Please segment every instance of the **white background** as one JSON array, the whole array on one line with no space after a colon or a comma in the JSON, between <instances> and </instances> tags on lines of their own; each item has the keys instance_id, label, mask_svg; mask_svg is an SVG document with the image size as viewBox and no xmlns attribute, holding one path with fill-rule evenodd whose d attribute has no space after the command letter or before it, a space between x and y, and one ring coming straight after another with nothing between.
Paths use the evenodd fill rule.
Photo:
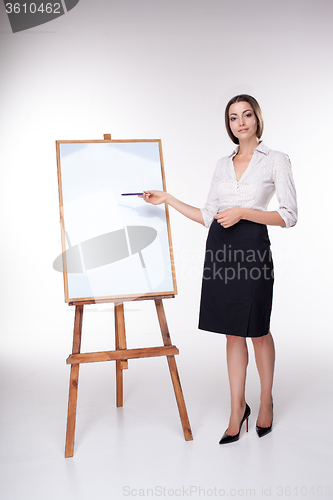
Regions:
<instances>
[{"instance_id":1,"label":"white background","mask_svg":"<svg viewBox=\"0 0 333 500\"><path fill-rule=\"evenodd\" d=\"M51 498L89 494L90 487L102 498L108 475L100 475L100 490L94 488L83 471L90 467L89 458L104 456L116 440L120 450L131 443L130 432L142 438L139 449L148 446L147 471L133 449L117 460L119 471L111 489L121 498L123 484L150 486L150 467L160 466L159 482L172 488L173 480L197 483L205 466L215 474L204 476L208 486L227 481L218 471L233 464L232 456L224 456L227 463L218 465L216 443L226 427L229 409L223 337L197 330L197 319L206 230L171 210L171 224L179 296L164 302L172 339L181 349L178 363L195 439L193 446L201 446L197 466L183 438L175 420L175 436L170 431L169 417L154 416L155 401L134 400L140 375L129 379L131 369L141 370L143 378L155 366L148 360L130 364L126 383L128 412L134 417L130 424L113 422L111 441L91 434L100 418L115 413L113 402L104 414L96 402L93 415L79 406L76 456L64 465L62 456L65 427L68 371L64 361L71 349L73 310L64 304L62 275L54 271L51 263L61 251L55 148L55 140L103 139L103 133L111 133L113 139L162 139L167 190L187 203L200 206L204 204L217 160L234 150L224 128L224 108L229 99L240 92L254 95L262 107L265 122L264 141L270 148L286 152L291 158L299 205L299 221L293 229L269 228L276 275L271 329L277 346L276 397L280 405L280 430L294 435L305 414L309 417L297 444L316 430L314 441L329 444L326 426L332 393L328 382L332 344L331 299L331 189L332 177L331 140L333 131L332 70L333 51L332 28L333 4L331 0L81 0L73 10L53 22L13 35L2 2L0 8L1 93L0 97L1 233L1 340L3 405L2 462L8 499ZM327 447L312 456L319 469L304 466L311 453L291 441L290 460L300 466L292 477L288 460L280 460L280 477L274 476L272 463L286 447L281 445L272 459L270 446L258 450L251 464L267 465L266 482L260 475L243 476L243 483L234 481L229 484L257 485L278 483L284 485L327 484ZM152 304L134 303L127 306L126 319L131 346L160 344L155 316ZM112 349L113 307L100 308L91 307L84 324L83 350ZM162 452L153 436L157 419L164 439L182 447L183 458L172 469L173 453ZM100 366L91 366L79 383L82 399L95 376L101 402L107 394L100 384ZM253 424L258 406L258 388L252 352L249 375L253 374ZM30 468L46 456L57 475L44 471L32 476ZM26 487L10 480L18 460ZM205 444L214 439L214 452L205 456ZM213 414L216 418L207 435L201 435ZM62 490L47 491L47 484L63 485ZM163 461L163 453L170 456L170 469ZM162 408L166 397L162 390L158 406ZM178 419L171 402L170 419ZM156 392L160 389L159 375L155 373ZM80 472L78 459L81 454L85 461ZM92 395L87 391L87 405L92 405ZM126 483L120 479L123 470L127 470ZM244 458L251 451L238 448ZM113 391L113 366L109 375ZM150 428L142 431L140 422Z\"/></svg>"}]
</instances>

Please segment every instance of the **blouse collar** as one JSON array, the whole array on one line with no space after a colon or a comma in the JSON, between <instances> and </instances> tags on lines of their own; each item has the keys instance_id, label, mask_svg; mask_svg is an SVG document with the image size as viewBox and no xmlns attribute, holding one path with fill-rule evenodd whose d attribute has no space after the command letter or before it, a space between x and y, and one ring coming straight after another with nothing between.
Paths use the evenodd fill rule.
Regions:
<instances>
[{"instance_id":1,"label":"blouse collar","mask_svg":"<svg viewBox=\"0 0 333 500\"><path fill-rule=\"evenodd\" d=\"M254 151L257 151L266 155L268 155L269 151L269 148L261 141L255 149ZM237 154L239 149L239 145L237 145L235 149L231 155L229 156L232 158Z\"/></svg>"}]
</instances>

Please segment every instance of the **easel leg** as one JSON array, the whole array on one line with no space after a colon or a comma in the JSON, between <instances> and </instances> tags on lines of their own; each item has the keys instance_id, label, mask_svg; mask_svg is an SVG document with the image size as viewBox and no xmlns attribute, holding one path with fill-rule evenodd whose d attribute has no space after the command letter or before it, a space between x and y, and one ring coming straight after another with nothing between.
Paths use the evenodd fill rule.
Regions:
<instances>
[{"instance_id":1,"label":"easel leg","mask_svg":"<svg viewBox=\"0 0 333 500\"><path fill-rule=\"evenodd\" d=\"M72 364L71 369L69 391L67 425L65 457L72 457L74 453L75 426L76 422L77 397L78 391L79 364ZM82 330L83 310L83 305L77 305L75 312L74 330L73 341L73 345L72 354L80 354Z\"/></svg>"},{"instance_id":2,"label":"easel leg","mask_svg":"<svg viewBox=\"0 0 333 500\"><path fill-rule=\"evenodd\" d=\"M126 349L126 336L125 331L124 308L123 303L115 303L114 307L115 319L115 338L116 350L122 349ZM123 370L128 368L128 360L121 360L116 362L116 407L123 407Z\"/></svg>"},{"instance_id":3,"label":"easel leg","mask_svg":"<svg viewBox=\"0 0 333 500\"><path fill-rule=\"evenodd\" d=\"M193 438L187 412L184 398L178 373L175 357L172 355L167 357L168 364L176 398L184 434L185 440L193 440ZM163 304L161 299L155 299L155 303L163 340L165 346L171 346L172 344L169 333L166 319Z\"/></svg>"}]
</instances>

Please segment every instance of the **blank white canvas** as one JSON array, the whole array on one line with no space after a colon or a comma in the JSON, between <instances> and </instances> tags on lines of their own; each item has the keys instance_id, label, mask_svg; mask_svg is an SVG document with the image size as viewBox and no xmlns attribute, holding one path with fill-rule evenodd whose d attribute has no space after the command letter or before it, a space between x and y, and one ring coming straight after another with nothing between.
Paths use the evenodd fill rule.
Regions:
<instances>
[{"instance_id":1,"label":"blank white canvas","mask_svg":"<svg viewBox=\"0 0 333 500\"><path fill-rule=\"evenodd\" d=\"M159 145L159 141L145 141L141 142L91 143L60 143L60 163L63 204L62 211L66 236L67 251L71 247L78 246L81 258L82 272L72 272L68 267L68 294L70 299L94 298L110 296L135 295L170 292L174 291L165 206L157 206L147 205L142 199L135 196L123 196L123 193L141 192L150 189L163 190L163 183ZM128 256L102 266L86 269L81 243L92 241L96 238L116 231L124 231L127 243ZM132 253L127 229L134 226L143 231L150 227L157 232L154 241L141 250L141 256L138 252Z\"/></svg>"}]
</instances>

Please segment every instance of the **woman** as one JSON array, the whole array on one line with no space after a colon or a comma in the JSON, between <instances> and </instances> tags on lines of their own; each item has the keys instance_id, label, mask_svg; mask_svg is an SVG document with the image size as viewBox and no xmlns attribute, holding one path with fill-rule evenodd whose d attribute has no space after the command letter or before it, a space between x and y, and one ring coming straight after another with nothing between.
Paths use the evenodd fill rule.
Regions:
<instances>
[{"instance_id":1,"label":"woman","mask_svg":"<svg viewBox=\"0 0 333 500\"><path fill-rule=\"evenodd\" d=\"M228 134L237 147L230 156L222 158L217 164L206 204L203 209L190 206L162 191L145 191L142 196L146 202L154 204L166 203L187 217L210 228L207 241L202 287L199 323L199 329L226 334L227 363L231 398L231 412L228 426L219 444L237 441L244 420L248 431L248 419L251 411L245 400L245 384L248 359L246 337L252 338L261 388L260 407L255 430L260 438L272 431L273 413L272 389L275 357L274 341L269 330L274 276L267 225L286 227L294 226L297 221L296 193L289 159L287 155L267 148L260 140L263 130L262 112L257 101L249 95L238 95L230 100L225 109L225 123ZM275 191L279 202L279 210L267 211L268 204Z\"/></svg>"}]
</instances>

